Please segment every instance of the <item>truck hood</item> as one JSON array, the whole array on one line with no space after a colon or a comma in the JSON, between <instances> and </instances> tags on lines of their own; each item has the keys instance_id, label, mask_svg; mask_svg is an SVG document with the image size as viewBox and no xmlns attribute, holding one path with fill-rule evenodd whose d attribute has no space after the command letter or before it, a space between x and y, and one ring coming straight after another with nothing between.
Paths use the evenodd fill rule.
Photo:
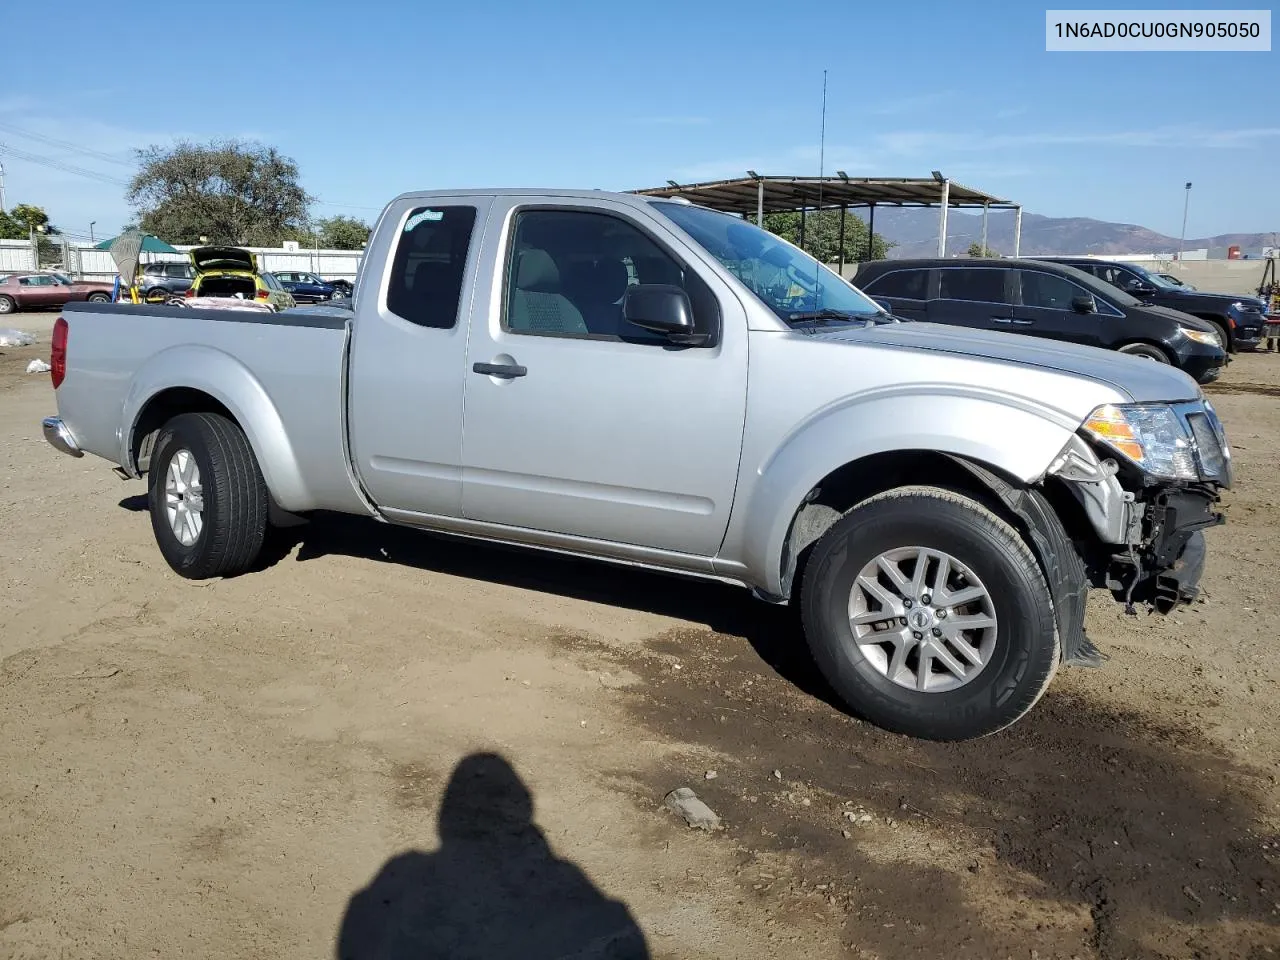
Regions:
<instances>
[{"instance_id":1,"label":"truck hood","mask_svg":"<svg viewBox=\"0 0 1280 960\"><path fill-rule=\"evenodd\" d=\"M1224 310L1233 303L1239 302L1261 304L1261 298L1254 294L1239 295L1207 292L1201 291L1163 290L1159 292L1167 306L1172 306L1175 310L1184 311L1189 308L1216 308Z\"/></svg>"},{"instance_id":2,"label":"truck hood","mask_svg":"<svg viewBox=\"0 0 1280 960\"><path fill-rule=\"evenodd\" d=\"M189 254L192 263L196 270L201 272L222 271L239 271L256 273L257 269L255 254L242 248L227 246L207 246L192 249Z\"/></svg>"},{"instance_id":3,"label":"truck hood","mask_svg":"<svg viewBox=\"0 0 1280 960\"><path fill-rule=\"evenodd\" d=\"M1025 364L1101 383L1129 396L1133 402L1174 402L1200 399L1201 390L1191 377L1172 366L1107 350L1009 333L994 332L921 322L904 322L824 331L816 336L825 340L880 344L890 347L948 353L1000 363Z\"/></svg>"}]
</instances>

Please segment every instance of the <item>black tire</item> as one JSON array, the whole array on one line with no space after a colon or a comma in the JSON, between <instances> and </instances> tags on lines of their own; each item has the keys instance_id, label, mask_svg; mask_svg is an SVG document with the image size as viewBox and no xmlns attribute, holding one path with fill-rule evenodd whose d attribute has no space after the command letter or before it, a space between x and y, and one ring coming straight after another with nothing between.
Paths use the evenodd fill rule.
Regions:
<instances>
[{"instance_id":1,"label":"black tire","mask_svg":"<svg viewBox=\"0 0 1280 960\"><path fill-rule=\"evenodd\" d=\"M10 314L16 311L16 303L11 297L0 295L0 315L5 315Z\"/></svg>"},{"instance_id":2,"label":"black tire","mask_svg":"<svg viewBox=\"0 0 1280 960\"><path fill-rule=\"evenodd\" d=\"M1119 352L1167 364L1171 363L1169 356L1159 347L1146 343L1131 343L1118 348Z\"/></svg>"},{"instance_id":3,"label":"black tire","mask_svg":"<svg viewBox=\"0 0 1280 960\"><path fill-rule=\"evenodd\" d=\"M241 428L225 417L210 413L192 413L176 416L162 427L151 455L148 479L149 504L154 534L163 557L176 573L191 580L231 576L248 571L261 551L267 526L269 495L253 452ZM167 513L165 485L171 462L182 451L189 451L198 469L203 504L201 528L190 545L184 545L171 526Z\"/></svg>"},{"instance_id":4,"label":"black tire","mask_svg":"<svg viewBox=\"0 0 1280 960\"><path fill-rule=\"evenodd\" d=\"M110 302L110 295L103 293L94 293L87 296L87 301L94 303L105 303Z\"/></svg>"},{"instance_id":5,"label":"black tire","mask_svg":"<svg viewBox=\"0 0 1280 960\"><path fill-rule=\"evenodd\" d=\"M831 527L816 545L807 564L801 591L802 620L809 647L825 678L852 712L887 730L931 740L954 741L989 735L1015 722L1033 707L1052 681L1061 657L1051 596L1037 560L1016 530L994 513L972 499L942 488L918 486L897 488L862 502ZM863 568L885 552L909 546L944 551L971 569L987 590L997 621L994 640L984 666L963 685L939 692L921 692L893 682L856 643L849 610L854 582Z\"/></svg>"}]
</instances>

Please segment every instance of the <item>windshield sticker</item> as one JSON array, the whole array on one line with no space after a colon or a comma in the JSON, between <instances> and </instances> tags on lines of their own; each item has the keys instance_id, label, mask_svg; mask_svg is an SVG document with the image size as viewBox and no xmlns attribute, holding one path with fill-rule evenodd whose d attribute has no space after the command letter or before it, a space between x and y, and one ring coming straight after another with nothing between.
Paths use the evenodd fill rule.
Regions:
<instances>
[{"instance_id":1,"label":"windshield sticker","mask_svg":"<svg viewBox=\"0 0 1280 960\"><path fill-rule=\"evenodd\" d=\"M423 210L409 218L404 227L404 232L409 232L422 222L433 222L442 220L444 215L443 211L431 210Z\"/></svg>"}]
</instances>

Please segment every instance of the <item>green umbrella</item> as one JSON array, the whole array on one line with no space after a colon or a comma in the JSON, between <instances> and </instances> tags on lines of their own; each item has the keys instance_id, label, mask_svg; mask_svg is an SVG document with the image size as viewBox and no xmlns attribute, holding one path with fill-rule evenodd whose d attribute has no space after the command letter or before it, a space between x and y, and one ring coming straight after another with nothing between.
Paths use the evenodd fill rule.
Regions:
<instances>
[{"instance_id":1,"label":"green umbrella","mask_svg":"<svg viewBox=\"0 0 1280 960\"><path fill-rule=\"evenodd\" d=\"M180 252L174 247L155 236L150 234L144 234L142 240L141 251L146 252L175 254ZM117 238L111 238L97 244L93 249L108 250Z\"/></svg>"}]
</instances>

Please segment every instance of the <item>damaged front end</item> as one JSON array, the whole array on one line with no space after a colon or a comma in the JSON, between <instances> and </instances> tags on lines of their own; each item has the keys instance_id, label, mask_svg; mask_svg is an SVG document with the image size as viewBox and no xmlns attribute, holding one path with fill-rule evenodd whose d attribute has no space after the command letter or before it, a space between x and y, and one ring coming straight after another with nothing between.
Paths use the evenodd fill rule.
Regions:
<instances>
[{"instance_id":1,"label":"damaged front end","mask_svg":"<svg viewBox=\"0 0 1280 960\"><path fill-rule=\"evenodd\" d=\"M1059 479L1080 505L1097 539L1081 547L1093 586L1108 588L1131 614L1138 603L1164 615L1196 598L1205 560L1204 529L1226 522L1217 508L1222 490L1232 486L1230 449L1215 410L1206 400L1171 404L1106 405L1097 409L1049 468L1048 475Z\"/></svg>"}]
</instances>

